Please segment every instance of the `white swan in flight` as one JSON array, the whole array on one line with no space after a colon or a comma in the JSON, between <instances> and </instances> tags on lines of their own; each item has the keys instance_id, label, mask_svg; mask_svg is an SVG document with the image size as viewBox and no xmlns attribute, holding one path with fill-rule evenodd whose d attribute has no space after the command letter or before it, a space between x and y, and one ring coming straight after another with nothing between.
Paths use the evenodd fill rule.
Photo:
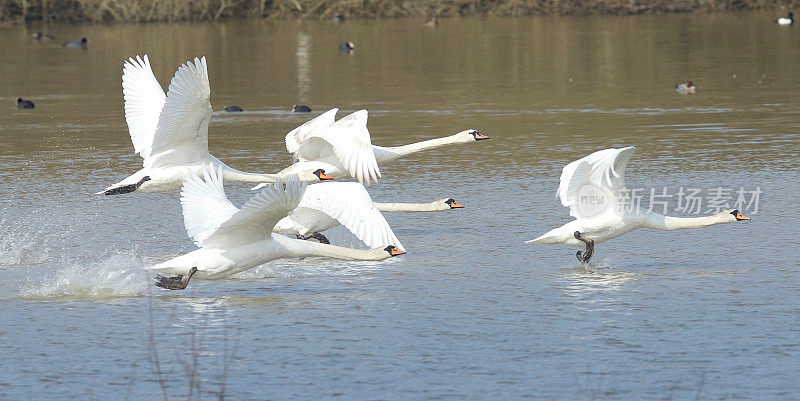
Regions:
<instances>
[{"instance_id":1,"label":"white swan in flight","mask_svg":"<svg viewBox=\"0 0 800 401\"><path fill-rule=\"evenodd\" d=\"M380 212L433 212L464 208L452 198L446 198L427 203L385 203L373 202L363 185L357 183L331 182L323 185L316 185L309 187L299 205L285 218L278 222L273 232L305 239L316 239L322 243L329 243L328 238L320 232L343 225L370 248L385 244L395 245L399 250L405 250Z\"/></svg>"},{"instance_id":2,"label":"white swan in flight","mask_svg":"<svg viewBox=\"0 0 800 401\"><path fill-rule=\"evenodd\" d=\"M176 277L157 276L155 285L170 289L183 289L193 275L201 278L214 279L225 277L280 258L319 256L351 260L380 260L406 253L392 245L368 250L353 249L290 238L272 232L276 224L298 206L306 189L306 183L302 183L295 177L289 177L284 184L280 178L246 202L241 209L237 209L227 198L223 190L224 172L221 166L201 168L203 180L191 173L186 178L181 193L181 202L186 232L200 248L151 267L153 271L180 275Z\"/></svg>"},{"instance_id":3,"label":"white swan in flight","mask_svg":"<svg viewBox=\"0 0 800 401\"><path fill-rule=\"evenodd\" d=\"M308 187L297 207L277 223L273 231L281 234L299 236L305 239L315 238L324 243L329 243L325 236L318 233L340 225L344 226L369 247L373 248L388 245L393 245L400 250L405 250L380 212L373 203L371 198L362 184L351 182L331 182Z\"/></svg>"},{"instance_id":4,"label":"white swan in flight","mask_svg":"<svg viewBox=\"0 0 800 401\"><path fill-rule=\"evenodd\" d=\"M585 264L592 256L595 244L617 237L638 228L649 228L661 230L671 230L695 228L750 219L740 214L738 210L726 210L710 216L691 218L679 218L662 215L640 207L630 212L618 207L617 195L626 189L624 177L626 165L636 148L632 146L624 148L601 150L571 163L564 167L560 180L558 195L563 205L570 208L570 215L577 219L525 243L556 244L580 247L585 245L585 253L577 252L578 259Z\"/></svg>"},{"instance_id":5,"label":"white swan in flight","mask_svg":"<svg viewBox=\"0 0 800 401\"><path fill-rule=\"evenodd\" d=\"M360 110L335 122L335 118L338 108L333 108L289 132L285 138L287 150L295 157L297 162L280 173L290 173L305 169L324 169L326 173L337 179L352 177L369 184L370 180L376 180L380 175L378 164L388 163L410 154L451 144L466 143L489 139L490 138L473 129L465 130L450 136L423 141L402 146L384 147L371 144L371 138L366 126L368 115L367 110ZM259 189L264 185L257 185L253 189Z\"/></svg>"},{"instance_id":6,"label":"white swan in flight","mask_svg":"<svg viewBox=\"0 0 800 401\"><path fill-rule=\"evenodd\" d=\"M125 100L125 115L134 149L144 159L143 168L132 175L98 193L112 195L133 192L165 192L179 189L184 178L192 174L199 174L202 164L211 164L222 168L226 180L250 182L273 182L284 175L247 173L229 167L208 152L208 127L211 116L210 91L207 66L205 57L194 59L194 63L188 61L178 69L170 84L166 95L153 74L148 56L127 59L123 68L123 92ZM296 171L302 181L318 181L332 178L320 170L316 171Z\"/></svg>"}]
</instances>

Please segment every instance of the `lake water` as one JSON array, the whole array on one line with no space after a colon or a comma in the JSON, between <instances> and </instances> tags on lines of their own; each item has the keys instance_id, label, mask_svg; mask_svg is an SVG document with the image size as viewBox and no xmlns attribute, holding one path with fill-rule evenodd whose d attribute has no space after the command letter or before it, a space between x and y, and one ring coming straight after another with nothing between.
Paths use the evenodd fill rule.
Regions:
<instances>
[{"instance_id":1,"label":"lake water","mask_svg":"<svg viewBox=\"0 0 800 401\"><path fill-rule=\"evenodd\" d=\"M771 14L610 17L448 19L432 30L416 20L362 21L234 21L215 24L50 25L53 42L33 42L30 35L41 26L0 29L0 399L160 399L163 391L171 398L292 399L795 399L800 389L800 276L797 249L800 244L800 108L800 30L776 25ZM428 151L382 167L383 179L369 189L375 201L428 201L451 196L467 208L444 213L386 216L409 253L377 264L315 259L275 261L222 281L193 280L184 292L157 289L144 267L195 249L184 230L177 193L107 197L91 195L142 167L127 135L121 90L122 60L147 52L164 88L179 64L196 56L207 55L214 110L235 104L247 110L240 114L213 113L209 135L210 152L236 169L275 172L290 163L283 144L284 133L330 107L370 110L369 128L375 145L398 145L476 128L492 140ZM638 230L598 246L590 268L581 268L572 248L522 243L570 220L555 195L562 166L598 149L632 145L639 147L628 167L628 186L677 192L679 188L761 191L759 202L743 210L753 221L673 232ZM245 184L229 183L225 190L237 206L252 195ZM61 41L86 36L88 50L63 50ZM673 85L691 79L699 88L695 95L678 95ZM342 230L330 234L335 244L358 245ZM35 110L15 110L18 95L36 102ZM350 40L357 46L351 55L337 51L339 43ZM289 113L292 104L309 104L312 114Z\"/></svg>"}]
</instances>

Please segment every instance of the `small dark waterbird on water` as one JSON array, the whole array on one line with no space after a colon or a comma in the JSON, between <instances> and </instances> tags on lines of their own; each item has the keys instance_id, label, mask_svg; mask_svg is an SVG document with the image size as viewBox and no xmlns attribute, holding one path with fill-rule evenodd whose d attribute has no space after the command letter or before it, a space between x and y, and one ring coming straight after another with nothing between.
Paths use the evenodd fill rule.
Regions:
<instances>
[{"instance_id":1,"label":"small dark waterbird on water","mask_svg":"<svg viewBox=\"0 0 800 401\"><path fill-rule=\"evenodd\" d=\"M17 108L20 109L34 109L35 107L34 103L33 102L29 100L25 100L20 97L17 100Z\"/></svg>"},{"instance_id":2,"label":"small dark waterbird on water","mask_svg":"<svg viewBox=\"0 0 800 401\"><path fill-rule=\"evenodd\" d=\"M86 49L87 47L87 39L88 38L84 37L80 40L69 40L63 43L63 47L64 47L68 49Z\"/></svg>"}]
</instances>

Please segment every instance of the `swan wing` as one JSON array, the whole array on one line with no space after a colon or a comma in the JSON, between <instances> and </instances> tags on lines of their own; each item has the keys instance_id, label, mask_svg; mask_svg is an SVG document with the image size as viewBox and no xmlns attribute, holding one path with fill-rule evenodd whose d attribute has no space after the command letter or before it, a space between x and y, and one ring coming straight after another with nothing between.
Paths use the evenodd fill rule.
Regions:
<instances>
[{"instance_id":1,"label":"swan wing","mask_svg":"<svg viewBox=\"0 0 800 401\"><path fill-rule=\"evenodd\" d=\"M268 238L277 223L297 207L306 189L306 183L301 183L296 176L291 176L284 181L279 179L273 184L269 184L258 194L249 199L239 210L222 223L208 238L202 246L225 248L244 245Z\"/></svg>"},{"instance_id":2,"label":"swan wing","mask_svg":"<svg viewBox=\"0 0 800 401\"><path fill-rule=\"evenodd\" d=\"M197 163L203 161L208 155L208 127L212 110L209 98L210 90L206 58L194 58L194 64L190 61L181 65L171 81L166 97L166 101L158 119L158 123L153 140L150 157L144 160L146 167L164 167Z\"/></svg>"},{"instance_id":3,"label":"swan wing","mask_svg":"<svg viewBox=\"0 0 800 401\"><path fill-rule=\"evenodd\" d=\"M308 136L326 128L335 122L335 116L338 111L338 108L333 108L299 126L288 133L285 138L286 146L288 153L295 154L299 150L301 145Z\"/></svg>"},{"instance_id":4,"label":"swan wing","mask_svg":"<svg viewBox=\"0 0 800 401\"><path fill-rule=\"evenodd\" d=\"M234 206L225 195L223 187L222 168L215 168L209 165L204 165L202 169L202 178L191 173L185 178L181 192L181 202L185 226L187 233L195 242L198 246L202 246L206 241L221 225L232 217L239 209Z\"/></svg>"},{"instance_id":5,"label":"swan wing","mask_svg":"<svg viewBox=\"0 0 800 401\"><path fill-rule=\"evenodd\" d=\"M130 58L124 62L122 80L125 116L135 153L140 154L145 160L149 157L154 135L158 124L158 120L166 99L166 95L154 75L147 54L142 57Z\"/></svg>"},{"instance_id":6,"label":"swan wing","mask_svg":"<svg viewBox=\"0 0 800 401\"><path fill-rule=\"evenodd\" d=\"M570 208L570 216L579 217L579 212L577 208L581 191L588 186L601 190L608 198L610 202L616 202L616 195L625 188L625 168L635 150L634 146L601 150L573 162L564 167L560 179L558 194L562 204Z\"/></svg>"},{"instance_id":7,"label":"swan wing","mask_svg":"<svg viewBox=\"0 0 800 401\"><path fill-rule=\"evenodd\" d=\"M319 211L338 221L369 247L374 248L389 245L393 245L401 250L405 250L386 220L381 213L374 205L371 198L363 185L353 182L328 182L309 186L298 206L302 208L307 208Z\"/></svg>"},{"instance_id":8,"label":"swan wing","mask_svg":"<svg viewBox=\"0 0 800 401\"><path fill-rule=\"evenodd\" d=\"M326 129L317 131L308 135L300 146L297 155L298 159L305 160L317 160L328 157L335 157L349 173L353 177L359 181L369 184L371 180L376 181L381 175L372 146L369 132L366 126L368 115L367 110L360 110L341 119L332 124Z\"/></svg>"}]
</instances>

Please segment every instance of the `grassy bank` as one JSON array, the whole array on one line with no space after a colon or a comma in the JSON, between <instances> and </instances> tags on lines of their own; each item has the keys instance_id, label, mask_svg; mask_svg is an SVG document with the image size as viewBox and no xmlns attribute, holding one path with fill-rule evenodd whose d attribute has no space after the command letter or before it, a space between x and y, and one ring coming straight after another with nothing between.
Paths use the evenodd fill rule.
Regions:
<instances>
[{"instance_id":1,"label":"grassy bank","mask_svg":"<svg viewBox=\"0 0 800 401\"><path fill-rule=\"evenodd\" d=\"M6 23L39 20L82 22L132 22L183 21L213 21L221 18L238 17L267 18L331 18L338 15L348 18L386 18L415 17L419 18L479 15L498 15L502 16L568 14L636 14L678 12L703 12L766 9L784 10L794 8L800 0L446 0L442 1L430 0L251 0L0 0L0 20Z\"/></svg>"}]
</instances>

